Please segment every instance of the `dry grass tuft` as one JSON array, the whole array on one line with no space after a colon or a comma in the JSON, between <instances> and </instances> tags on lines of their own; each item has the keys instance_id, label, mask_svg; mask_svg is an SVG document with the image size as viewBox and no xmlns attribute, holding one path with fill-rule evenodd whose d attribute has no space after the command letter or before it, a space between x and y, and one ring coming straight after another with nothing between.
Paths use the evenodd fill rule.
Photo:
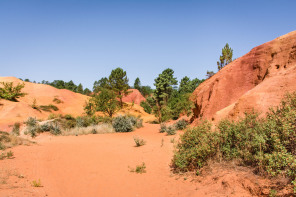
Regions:
<instances>
[{"instance_id":1,"label":"dry grass tuft","mask_svg":"<svg viewBox=\"0 0 296 197\"><path fill-rule=\"evenodd\" d=\"M103 123L103 124L89 126L87 127L77 127L69 129L63 130L62 131L62 135L66 136L73 135L79 135L96 134L113 133L115 132L112 126L113 125Z\"/></svg>"}]
</instances>

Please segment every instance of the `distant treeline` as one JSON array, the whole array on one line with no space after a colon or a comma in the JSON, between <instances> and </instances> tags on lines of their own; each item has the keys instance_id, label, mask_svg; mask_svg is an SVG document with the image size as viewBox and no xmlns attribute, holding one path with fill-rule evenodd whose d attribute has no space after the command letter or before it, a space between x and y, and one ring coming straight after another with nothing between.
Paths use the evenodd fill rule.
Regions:
<instances>
[{"instance_id":1,"label":"distant treeline","mask_svg":"<svg viewBox=\"0 0 296 197\"><path fill-rule=\"evenodd\" d=\"M82 84L80 82L77 86L71 79L69 82L66 82L62 80L55 80L52 82L47 81L43 80L41 82L31 81L28 79L24 79L24 80L20 78L22 80L26 82L38 83L39 84L44 84L52 86L58 89L66 89L74 92L83 94L88 95L90 95L92 91L87 88L84 89Z\"/></svg>"}]
</instances>

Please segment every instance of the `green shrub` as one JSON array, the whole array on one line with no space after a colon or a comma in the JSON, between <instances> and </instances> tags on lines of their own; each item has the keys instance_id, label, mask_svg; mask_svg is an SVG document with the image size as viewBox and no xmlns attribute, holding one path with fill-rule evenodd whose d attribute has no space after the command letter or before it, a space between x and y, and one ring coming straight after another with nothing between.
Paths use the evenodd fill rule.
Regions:
<instances>
[{"instance_id":1,"label":"green shrub","mask_svg":"<svg viewBox=\"0 0 296 197\"><path fill-rule=\"evenodd\" d=\"M142 146L146 144L146 141L145 140L135 136L134 139L135 142L137 147Z\"/></svg>"},{"instance_id":2,"label":"green shrub","mask_svg":"<svg viewBox=\"0 0 296 197\"><path fill-rule=\"evenodd\" d=\"M127 116L117 116L119 117L115 117L112 122L112 125L116 132L131 132L133 129L133 125L129 117Z\"/></svg>"},{"instance_id":3,"label":"green shrub","mask_svg":"<svg viewBox=\"0 0 296 197\"><path fill-rule=\"evenodd\" d=\"M91 131L92 134L97 134L97 131L94 127Z\"/></svg>"},{"instance_id":4,"label":"green shrub","mask_svg":"<svg viewBox=\"0 0 296 197\"><path fill-rule=\"evenodd\" d=\"M144 111L147 113L151 114L152 113L152 109L147 101L142 101L140 104L141 107L143 107Z\"/></svg>"},{"instance_id":5,"label":"green shrub","mask_svg":"<svg viewBox=\"0 0 296 197\"><path fill-rule=\"evenodd\" d=\"M175 135L176 134L176 130L174 126L168 126L166 130L167 135Z\"/></svg>"},{"instance_id":6,"label":"green shrub","mask_svg":"<svg viewBox=\"0 0 296 197\"><path fill-rule=\"evenodd\" d=\"M143 120L137 117L131 116L130 115L128 116L124 115L126 116L120 116L113 118L112 125L116 132L130 132L134 130L134 128L139 128L143 126L142 122Z\"/></svg>"},{"instance_id":7,"label":"green shrub","mask_svg":"<svg viewBox=\"0 0 296 197\"><path fill-rule=\"evenodd\" d=\"M174 125L177 130L183 130L187 127L188 123L183 119L182 119L178 121L174 124Z\"/></svg>"},{"instance_id":8,"label":"green shrub","mask_svg":"<svg viewBox=\"0 0 296 197\"><path fill-rule=\"evenodd\" d=\"M167 129L167 127L165 123L161 123L160 125L160 129L159 132L161 133L165 133Z\"/></svg>"},{"instance_id":9,"label":"green shrub","mask_svg":"<svg viewBox=\"0 0 296 197\"><path fill-rule=\"evenodd\" d=\"M180 141L177 146L177 150L174 156L173 161L173 167L178 171L185 171L192 170L196 168L200 168L204 166L209 158L215 157L218 147L218 143L219 137L216 132L211 132L211 124L208 122L204 122L195 128L189 129L180 137Z\"/></svg>"},{"instance_id":10,"label":"green shrub","mask_svg":"<svg viewBox=\"0 0 296 197\"><path fill-rule=\"evenodd\" d=\"M160 131L159 129L160 133L162 133L166 132L168 136L169 135L175 135L176 133L176 129L173 125L169 126L165 125L167 124L162 123L160 126Z\"/></svg>"},{"instance_id":11,"label":"green shrub","mask_svg":"<svg viewBox=\"0 0 296 197\"><path fill-rule=\"evenodd\" d=\"M51 126L50 133L54 135L60 135L61 134L61 130L57 122L55 122L51 124Z\"/></svg>"},{"instance_id":12,"label":"green shrub","mask_svg":"<svg viewBox=\"0 0 296 197\"><path fill-rule=\"evenodd\" d=\"M51 127L52 126L48 123L44 123L46 124L42 124L40 127L41 132L46 132L50 131Z\"/></svg>"},{"instance_id":13,"label":"green shrub","mask_svg":"<svg viewBox=\"0 0 296 197\"><path fill-rule=\"evenodd\" d=\"M142 173L146 173L146 166L144 162L140 165L137 165L135 169L132 168L131 170L130 168L130 172L134 172L142 174Z\"/></svg>"},{"instance_id":14,"label":"green shrub","mask_svg":"<svg viewBox=\"0 0 296 197\"><path fill-rule=\"evenodd\" d=\"M55 97L53 100L54 103L59 104L64 102L59 99L60 98Z\"/></svg>"},{"instance_id":15,"label":"green shrub","mask_svg":"<svg viewBox=\"0 0 296 197\"><path fill-rule=\"evenodd\" d=\"M272 176L282 175L289 178L292 184L295 184L296 174L296 126L295 122L296 118L296 93L286 95L278 107L270 110L265 118L258 118L257 114L253 112L245 115L245 117L235 122L234 121L224 120L219 123L217 130L211 132L211 125L208 123L204 123L195 128L187 130L182 136L173 160L173 167L178 171L184 171L198 169L204 166L210 158L216 159L231 160L235 159L243 164L255 167L258 171L267 173Z\"/></svg>"},{"instance_id":16,"label":"green shrub","mask_svg":"<svg viewBox=\"0 0 296 197\"><path fill-rule=\"evenodd\" d=\"M14 123L13 127L12 132L14 135L19 136L20 134L20 123L16 122L18 123Z\"/></svg>"},{"instance_id":17,"label":"green shrub","mask_svg":"<svg viewBox=\"0 0 296 197\"><path fill-rule=\"evenodd\" d=\"M29 135L33 138L37 136L37 132L38 134L40 130L39 131L39 126L36 118L30 117L26 120L28 121L23 122L25 123L27 127L25 133L26 134L31 134Z\"/></svg>"},{"instance_id":18,"label":"green shrub","mask_svg":"<svg viewBox=\"0 0 296 197\"><path fill-rule=\"evenodd\" d=\"M20 83L15 86L13 86L13 82L0 82L0 85L3 87L0 87L0 98L1 98L12 101L17 101L17 98L22 97L23 97L27 94L26 93L22 93L22 89L23 89L25 85L24 83L20 84Z\"/></svg>"},{"instance_id":19,"label":"green shrub","mask_svg":"<svg viewBox=\"0 0 296 197\"><path fill-rule=\"evenodd\" d=\"M53 109L53 111L57 111L60 109L54 105L50 104L51 105L41 105L40 104L39 109L47 112L51 112Z\"/></svg>"}]
</instances>

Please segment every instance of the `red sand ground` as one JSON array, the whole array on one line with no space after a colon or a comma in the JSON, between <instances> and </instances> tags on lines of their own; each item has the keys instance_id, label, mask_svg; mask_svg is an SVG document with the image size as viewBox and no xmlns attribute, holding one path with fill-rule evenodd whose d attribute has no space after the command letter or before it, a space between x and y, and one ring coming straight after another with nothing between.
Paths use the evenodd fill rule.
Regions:
<instances>
[{"instance_id":1,"label":"red sand ground","mask_svg":"<svg viewBox=\"0 0 296 197\"><path fill-rule=\"evenodd\" d=\"M43 135L36 138L37 144L28 146L19 146L12 149L14 153L15 159L10 159L0 160L0 196L48 196L52 197L109 196L158 196L162 197L169 196L251 196L250 190L256 188L255 184L258 184L259 178L252 176L245 172L216 171L213 175L206 176L199 179L194 178L190 175L181 176L173 174L169 166L172 158L174 144L170 142L172 138L177 138L177 136L169 136L159 133L159 125L145 124L145 127L130 133L123 133L103 134L79 136L57 136ZM129 167L133 168L145 161L147 173L137 174L129 171ZM132 136L138 136L146 140L147 144L140 147L136 147ZM43 187L37 188L31 186L31 181L40 179Z\"/></svg>"},{"instance_id":2,"label":"red sand ground","mask_svg":"<svg viewBox=\"0 0 296 197\"><path fill-rule=\"evenodd\" d=\"M247 54L237 59L222 69L212 77L200 85L194 92L193 98L195 102L194 117L196 119L204 118L216 121L226 117L235 119L243 115L245 111L251 111L253 108L264 115L268 111L269 107L278 105L283 96L287 92L296 91L296 30L271 41L254 48Z\"/></svg>"}]
</instances>

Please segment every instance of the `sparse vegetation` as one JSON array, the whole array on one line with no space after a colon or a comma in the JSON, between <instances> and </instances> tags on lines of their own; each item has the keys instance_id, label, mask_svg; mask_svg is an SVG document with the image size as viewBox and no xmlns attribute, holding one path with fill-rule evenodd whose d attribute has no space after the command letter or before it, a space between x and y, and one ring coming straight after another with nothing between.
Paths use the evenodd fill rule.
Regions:
<instances>
[{"instance_id":1,"label":"sparse vegetation","mask_svg":"<svg viewBox=\"0 0 296 197\"><path fill-rule=\"evenodd\" d=\"M53 111L57 111L60 109L56 106L51 104L47 105L41 105L40 104L39 109L47 112L51 112L53 109Z\"/></svg>"},{"instance_id":2,"label":"sparse vegetation","mask_svg":"<svg viewBox=\"0 0 296 197\"><path fill-rule=\"evenodd\" d=\"M136 144L136 147L142 146L146 144L146 141L145 140L140 138L136 136L133 137L135 138L133 138Z\"/></svg>"},{"instance_id":3,"label":"sparse vegetation","mask_svg":"<svg viewBox=\"0 0 296 197\"><path fill-rule=\"evenodd\" d=\"M23 82L22 84L18 83L15 87L13 83L14 82L0 82L0 86L3 86L1 87L0 88L0 98L16 102L18 97L23 97L27 94L25 93L23 93L22 90L25 86L25 85Z\"/></svg>"},{"instance_id":4,"label":"sparse vegetation","mask_svg":"<svg viewBox=\"0 0 296 197\"><path fill-rule=\"evenodd\" d=\"M165 125L167 124L162 123L160 126L160 133L162 133L166 132L168 136L169 135L175 135L176 133L176 129L173 125L169 126Z\"/></svg>"},{"instance_id":5,"label":"sparse vegetation","mask_svg":"<svg viewBox=\"0 0 296 197\"><path fill-rule=\"evenodd\" d=\"M57 104L63 103L64 102L57 97L54 97L53 102Z\"/></svg>"},{"instance_id":6,"label":"sparse vegetation","mask_svg":"<svg viewBox=\"0 0 296 197\"><path fill-rule=\"evenodd\" d=\"M4 150L8 148L10 148L14 146L25 144L29 144L30 143L29 141L17 136L16 135L1 131L0 132L0 150Z\"/></svg>"},{"instance_id":7,"label":"sparse vegetation","mask_svg":"<svg viewBox=\"0 0 296 197\"><path fill-rule=\"evenodd\" d=\"M20 134L20 124L21 123L18 122L14 123L12 130L12 134L16 135L17 136L21 135Z\"/></svg>"},{"instance_id":8,"label":"sparse vegetation","mask_svg":"<svg viewBox=\"0 0 296 197\"><path fill-rule=\"evenodd\" d=\"M33 180L31 184L33 187L42 187L42 185L40 179L36 180Z\"/></svg>"},{"instance_id":9,"label":"sparse vegetation","mask_svg":"<svg viewBox=\"0 0 296 197\"><path fill-rule=\"evenodd\" d=\"M146 173L146 166L144 162L140 165L137 165L135 169L131 168L130 171L130 172L141 173L139 174Z\"/></svg>"},{"instance_id":10,"label":"sparse vegetation","mask_svg":"<svg viewBox=\"0 0 296 197\"><path fill-rule=\"evenodd\" d=\"M187 127L188 123L189 122L187 122L183 119L182 119L178 121L174 124L174 127L178 130L183 130Z\"/></svg>"},{"instance_id":11,"label":"sparse vegetation","mask_svg":"<svg viewBox=\"0 0 296 197\"><path fill-rule=\"evenodd\" d=\"M114 118L112 122L112 125L116 132L130 132L134 130L134 128L137 128L142 127L142 119L131 116L126 116L127 115L123 116L119 116Z\"/></svg>"}]
</instances>

